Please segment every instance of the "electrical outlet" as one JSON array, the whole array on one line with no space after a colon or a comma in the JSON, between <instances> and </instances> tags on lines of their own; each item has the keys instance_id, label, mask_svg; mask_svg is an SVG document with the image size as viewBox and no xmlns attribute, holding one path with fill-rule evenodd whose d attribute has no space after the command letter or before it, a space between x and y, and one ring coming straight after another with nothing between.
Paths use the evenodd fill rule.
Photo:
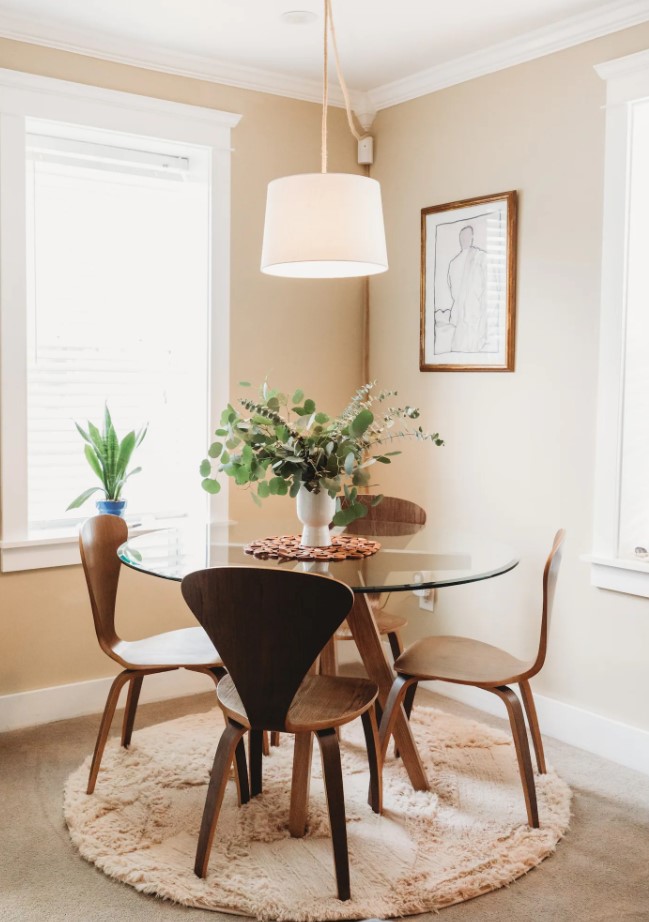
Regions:
<instances>
[{"instance_id":1,"label":"electrical outlet","mask_svg":"<svg viewBox=\"0 0 649 922\"><path fill-rule=\"evenodd\" d=\"M434 608L434 590L430 588L412 589L413 594L418 597L420 609L433 612ZM425 575L421 572L417 572L413 574L413 582L418 583L423 583L425 580Z\"/></svg>"},{"instance_id":2,"label":"electrical outlet","mask_svg":"<svg viewBox=\"0 0 649 922\"><path fill-rule=\"evenodd\" d=\"M419 596L419 608L426 611L430 612L434 612L435 590L433 589L426 590L422 590L427 594Z\"/></svg>"}]
</instances>

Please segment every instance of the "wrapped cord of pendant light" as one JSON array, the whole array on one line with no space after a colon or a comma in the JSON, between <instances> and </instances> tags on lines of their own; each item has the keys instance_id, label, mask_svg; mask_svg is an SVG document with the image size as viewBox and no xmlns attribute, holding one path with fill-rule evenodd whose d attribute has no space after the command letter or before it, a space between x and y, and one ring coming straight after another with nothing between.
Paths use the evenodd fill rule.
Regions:
<instances>
[{"instance_id":1,"label":"wrapped cord of pendant light","mask_svg":"<svg viewBox=\"0 0 649 922\"><path fill-rule=\"evenodd\" d=\"M337 278L373 275L388 269L380 190L377 180L356 174L327 173L328 56L328 38L331 31L336 69L341 86L350 131L358 141L361 137L354 126L348 90L341 71L330 0L324 0L323 103L321 140L321 172L284 177L270 182L268 188L261 266L263 273L280 276L302 278Z\"/></svg>"}]
</instances>

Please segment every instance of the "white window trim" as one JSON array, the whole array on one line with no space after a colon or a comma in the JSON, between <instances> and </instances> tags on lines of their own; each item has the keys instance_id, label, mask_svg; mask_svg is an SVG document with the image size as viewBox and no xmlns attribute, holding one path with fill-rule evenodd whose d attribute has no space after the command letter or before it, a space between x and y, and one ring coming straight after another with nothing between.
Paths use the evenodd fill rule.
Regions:
<instances>
[{"instance_id":1,"label":"white window trim","mask_svg":"<svg viewBox=\"0 0 649 922\"><path fill-rule=\"evenodd\" d=\"M592 553L583 557L591 566L591 583L597 587L649 597L649 562L618 558L623 420L626 306L626 256L628 237L628 199L631 163L629 145L632 103L649 97L649 51L645 51L598 65L594 69L607 84L601 306L595 480L595 503Z\"/></svg>"},{"instance_id":2,"label":"white window trim","mask_svg":"<svg viewBox=\"0 0 649 922\"><path fill-rule=\"evenodd\" d=\"M238 124L241 115L0 69L0 450L2 537L0 541L0 567L2 572L79 563L78 543L75 532L27 535L27 392L25 215L25 119L36 118L202 146L211 149L212 187L211 212L212 279L211 290L211 318L219 320L210 324L210 396L229 394L231 130ZM210 498L210 518L214 523L228 520L228 489ZM210 401L210 431L218 427L220 407Z\"/></svg>"}]
</instances>

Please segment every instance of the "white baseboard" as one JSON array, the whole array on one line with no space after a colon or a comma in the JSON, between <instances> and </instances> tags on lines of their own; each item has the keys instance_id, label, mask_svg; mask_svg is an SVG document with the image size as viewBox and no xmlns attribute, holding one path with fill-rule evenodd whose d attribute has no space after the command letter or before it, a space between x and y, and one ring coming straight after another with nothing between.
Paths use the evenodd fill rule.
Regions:
<instances>
[{"instance_id":1,"label":"white baseboard","mask_svg":"<svg viewBox=\"0 0 649 922\"><path fill-rule=\"evenodd\" d=\"M649 775L649 731L624 724L555 699L535 694L534 698L542 734ZM436 693L449 697L498 717L507 717L504 705L492 694L477 688L438 682L421 682L422 686Z\"/></svg>"},{"instance_id":2,"label":"white baseboard","mask_svg":"<svg viewBox=\"0 0 649 922\"><path fill-rule=\"evenodd\" d=\"M542 733L627 767L649 774L649 731L630 726L545 696L534 695ZM0 696L0 732L8 731L101 712L104 707L112 677L98 679L9 695ZM185 670L175 670L171 672L146 676L140 700L144 703L209 692L215 687L206 676ZM498 717L506 717L504 708L494 696L480 689L446 683L423 682L422 686ZM120 703L125 703L125 691Z\"/></svg>"},{"instance_id":3,"label":"white baseboard","mask_svg":"<svg viewBox=\"0 0 649 922\"><path fill-rule=\"evenodd\" d=\"M96 713L103 711L110 686L113 680L113 676L81 682L34 690L0 697L0 732L8 731ZM143 703L214 691L215 685L207 676L187 670L181 669L165 673L155 674L145 677L139 701ZM124 706L127 692L123 690L120 699L120 706Z\"/></svg>"}]
</instances>

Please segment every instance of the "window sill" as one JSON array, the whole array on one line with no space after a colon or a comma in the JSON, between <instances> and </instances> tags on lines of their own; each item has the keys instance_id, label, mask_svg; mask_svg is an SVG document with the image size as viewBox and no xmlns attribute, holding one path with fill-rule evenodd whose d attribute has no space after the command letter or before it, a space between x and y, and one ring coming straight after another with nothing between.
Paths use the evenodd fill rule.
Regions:
<instances>
[{"instance_id":1,"label":"window sill","mask_svg":"<svg viewBox=\"0 0 649 922\"><path fill-rule=\"evenodd\" d=\"M4 573L45 568L80 565L79 538L78 526L68 528L46 529L31 532L28 538L15 541L0 541L0 572ZM179 525L180 518L158 519L151 516L147 516L129 526L129 537Z\"/></svg>"},{"instance_id":2,"label":"window sill","mask_svg":"<svg viewBox=\"0 0 649 922\"><path fill-rule=\"evenodd\" d=\"M591 555L582 555L581 559L590 563L591 575L591 584L599 588L620 592L643 597L649 598L649 562L631 559L608 558Z\"/></svg>"}]
</instances>

